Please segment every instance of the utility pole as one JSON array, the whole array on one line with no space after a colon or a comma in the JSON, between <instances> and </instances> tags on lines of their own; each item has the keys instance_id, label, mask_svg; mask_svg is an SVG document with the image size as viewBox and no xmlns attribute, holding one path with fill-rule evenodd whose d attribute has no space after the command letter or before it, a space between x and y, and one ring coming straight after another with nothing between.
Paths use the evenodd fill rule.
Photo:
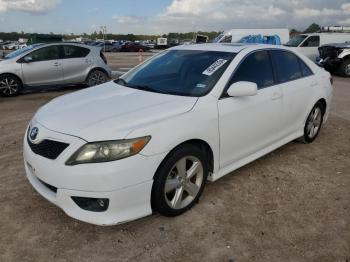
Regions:
<instances>
[{"instance_id":1,"label":"utility pole","mask_svg":"<svg viewBox=\"0 0 350 262\"><path fill-rule=\"evenodd\" d=\"M107 31L107 27L105 26L101 26L101 28L103 36L104 48L104 53L106 51L105 44L105 35Z\"/></svg>"}]
</instances>

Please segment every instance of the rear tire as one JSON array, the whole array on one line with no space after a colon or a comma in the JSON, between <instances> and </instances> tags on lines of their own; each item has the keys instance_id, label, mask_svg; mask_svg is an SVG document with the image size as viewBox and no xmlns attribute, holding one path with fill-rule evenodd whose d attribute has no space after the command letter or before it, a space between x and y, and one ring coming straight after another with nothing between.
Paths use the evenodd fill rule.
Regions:
<instances>
[{"instance_id":1,"label":"rear tire","mask_svg":"<svg viewBox=\"0 0 350 262\"><path fill-rule=\"evenodd\" d=\"M152 209L166 216L176 216L183 213L195 205L200 197L203 191L208 174L208 166L204 152L199 148L190 144L186 144L175 149L168 155L156 172L152 189L151 200Z\"/></svg>"},{"instance_id":2,"label":"rear tire","mask_svg":"<svg viewBox=\"0 0 350 262\"><path fill-rule=\"evenodd\" d=\"M309 114L306 121L304 128L304 135L300 138L297 140L299 141L306 144L311 143L315 140L319 133L323 123L323 118L325 109L322 104L321 102L317 102Z\"/></svg>"},{"instance_id":3,"label":"rear tire","mask_svg":"<svg viewBox=\"0 0 350 262\"><path fill-rule=\"evenodd\" d=\"M22 87L22 82L16 77L12 75L8 74L4 74L0 76L0 95L4 97L10 97L17 96L19 93Z\"/></svg>"},{"instance_id":4,"label":"rear tire","mask_svg":"<svg viewBox=\"0 0 350 262\"><path fill-rule=\"evenodd\" d=\"M350 58L346 58L348 59L344 59L340 67L340 71L342 75L342 76L349 77L350 77Z\"/></svg>"},{"instance_id":5,"label":"rear tire","mask_svg":"<svg viewBox=\"0 0 350 262\"><path fill-rule=\"evenodd\" d=\"M106 73L100 70L96 69L92 71L91 71L88 76L86 82L86 84L90 87L102 84L108 81L108 77Z\"/></svg>"}]
</instances>

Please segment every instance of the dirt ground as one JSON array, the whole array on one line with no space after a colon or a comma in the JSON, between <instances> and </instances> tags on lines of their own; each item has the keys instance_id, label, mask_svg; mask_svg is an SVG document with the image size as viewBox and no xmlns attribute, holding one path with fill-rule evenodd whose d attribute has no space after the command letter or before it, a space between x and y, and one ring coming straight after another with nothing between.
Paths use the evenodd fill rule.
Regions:
<instances>
[{"instance_id":1,"label":"dirt ground","mask_svg":"<svg viewBox=\"0 0 350 262\"><path fill-rule=\"evenodd\" d=\"M107 227L93 226L70 218L35 192L26 179L22 161L22 138L27 124L37 109L55 97L78 89L69 88L53 91L31 93L10 99L0 98L0 257L0 261L176 261L318 261L340 262L350 261L350 85L350 79L335 77L334 97L330 119L315 142L309 145L293 142L242 168L214 183L208 183L200 202L193 209L181 216L174 218L170 218L154 215L122 225ZM115 54L107 56L114 70L125 71L137 63L138 57L134 54Z\"/></svg>"}]
</instances>

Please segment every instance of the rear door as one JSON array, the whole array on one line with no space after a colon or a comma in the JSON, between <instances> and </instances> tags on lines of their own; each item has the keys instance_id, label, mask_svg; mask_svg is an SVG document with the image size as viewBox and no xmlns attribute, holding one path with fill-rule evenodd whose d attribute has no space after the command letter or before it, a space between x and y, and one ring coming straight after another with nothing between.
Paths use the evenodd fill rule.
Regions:
<instances>
[{"instance_id":1,"label":"rear door","mask_svg":"<svg viewBox=\"0 0 350 262\"><path fill-rule=\"evenodd\" d=\"M34 51L26 55L26 57L31 57L31 62L24 62L24 58L21 59L22 63L22 71L24 82L27 85L31 86L52 85L61 84L63 80L63 75L62 64L59 53L59 47L55 45L44 47Z\"/></svg>"},{"instance_id":2,"label":"rear door","mask_svg":"<svg viewBox=\"0 0 350 262\"><path fill-rule=\"evenodd\" d=\"M306 108L309 104L310 97L313 97L314 88L318 85L317 79L307 65L298 57L294 53L284 50L270 50L270 52L276 72L279 85L283 93L283 106L281 124L283 136L287 136L299 130L304 124Z\"/></svg>"},{"instance_id":3,"label":"rear door","mask_svg":"<svg viewBox=\"0 0 350 262\"><path fill-rule=\"evenodd\" d=\"M88 74L91 68L92 62L93 64L92 58L89 58L90 49L83 47L72 45L61 45L62 57L62 63L63 71L64 83L69 84L81 83L85 81Z\"/></svg>"}]
</instances>

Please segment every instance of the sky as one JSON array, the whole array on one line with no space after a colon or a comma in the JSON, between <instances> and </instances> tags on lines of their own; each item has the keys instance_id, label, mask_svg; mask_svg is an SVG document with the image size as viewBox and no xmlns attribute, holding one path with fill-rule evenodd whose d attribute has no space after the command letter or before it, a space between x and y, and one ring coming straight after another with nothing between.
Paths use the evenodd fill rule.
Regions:
<instances>
[{"instance_id":1,"label":"sky","mask_svg":"<svg viewBox=\"0 0 350 262\"><path fill-rule=\"evenodd\" d=\"M19 31L29 32L71 34L91 33L99 30L102 25L106 26L109 33L160 34L172 32L209 31L220 31L233 28L294 28L303 30L314 21L322 26L331 26L335 25L350 26L350 0L142 0L26 0L0 0L0 31L5 32Z\"/></svg>"}]
</instances>

